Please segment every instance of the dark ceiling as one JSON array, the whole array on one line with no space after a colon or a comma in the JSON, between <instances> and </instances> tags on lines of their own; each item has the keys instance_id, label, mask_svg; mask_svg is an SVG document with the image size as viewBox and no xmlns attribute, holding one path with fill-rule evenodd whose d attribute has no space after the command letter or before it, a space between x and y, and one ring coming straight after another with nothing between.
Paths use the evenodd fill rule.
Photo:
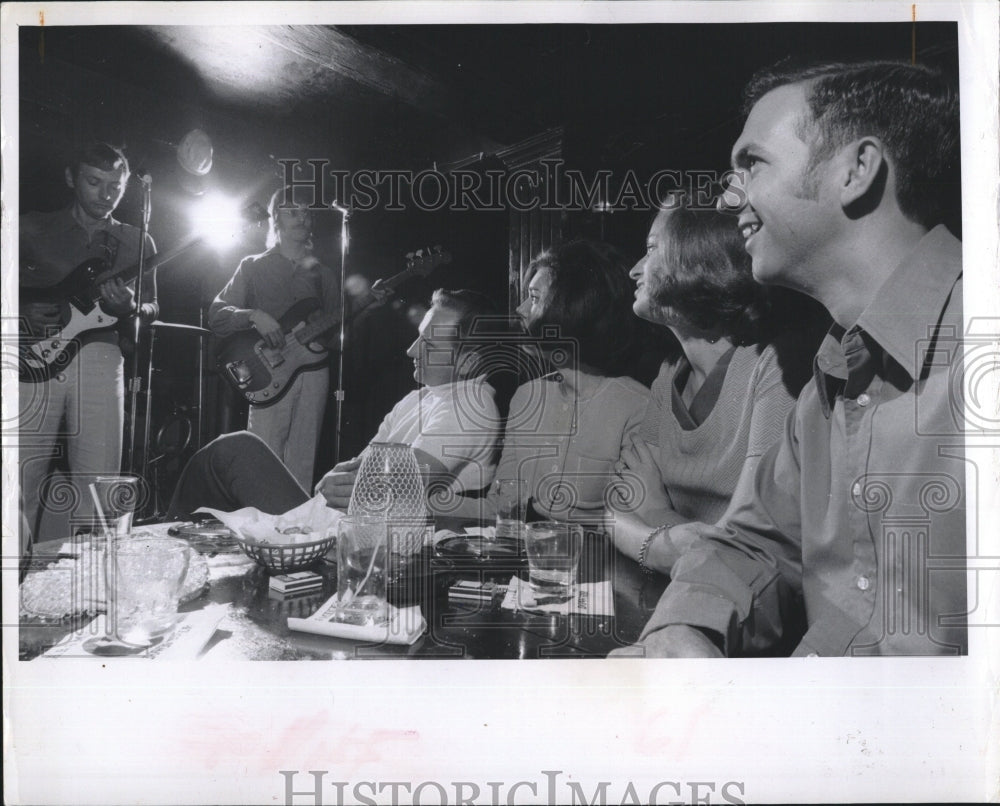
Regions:
<instances>
[{"instance_id":1,"label":"dark ceiling","mask_svg":"<svg viewBox=\"0 0 1000 806\"><path fill-rule=\"evenodd\" d=\"M509 145L559 125L574 132L587 153L615 162L637 151L669 149L684 159L728 140L737 124L739 89L753 70L788 56L799 59L868 57L909 59L915 42L917 59L955 71L958 60L954 24L927 22L918 24L722 24L334 26L201 27L197 26L118 26L22 29L22 61L29 67L57 63L129 86L153 102L214 110L235 120L251 119L269 124L278 137L326 142L331 159L397 160L394 167L422 167ZM29 70L21 100L45 103L46 87L33 82ZM710 158L725 161L726 149Z\"/></svg>"}]
</instances>

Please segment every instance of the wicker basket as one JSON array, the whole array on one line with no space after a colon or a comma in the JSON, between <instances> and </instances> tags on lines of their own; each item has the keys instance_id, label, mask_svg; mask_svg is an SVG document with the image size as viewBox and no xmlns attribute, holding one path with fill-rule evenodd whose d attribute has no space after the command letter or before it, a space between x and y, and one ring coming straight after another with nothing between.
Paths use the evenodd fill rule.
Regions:
<instances>
[{"instance_id":1,"label":"wicker basket","mask_svg":"<svg viewBox=\"0 0 1000 806\"><path fill-rule=\"evenodd\" d=\"M310 542L290 544L280 544L262 543L246 539L237 535L236 540L246 554L273 574L287 573L302 569L313 564L322 558L336 544L337 538L333 536Z\"/></svg>"}]
</instances>

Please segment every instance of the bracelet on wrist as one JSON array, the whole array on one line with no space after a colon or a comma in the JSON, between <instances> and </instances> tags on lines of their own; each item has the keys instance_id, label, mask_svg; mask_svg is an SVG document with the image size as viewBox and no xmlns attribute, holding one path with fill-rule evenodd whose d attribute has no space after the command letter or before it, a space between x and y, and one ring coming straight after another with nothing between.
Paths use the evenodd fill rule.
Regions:
<instances>
[{"instance_id":1,"label":"bracelet on wrist","mask_svg":"<svg viewBox=\"0 0 1000 806\"><path fill-rule=\"evenodd\" d=\"M638 556L638 562L643 573L648 576L652 576L654 572L647 564L648 551L650 546L657 535L670 529L669 525L661 525L651 530L642 543L640 549Z\"/></svg>"}]
</instances>

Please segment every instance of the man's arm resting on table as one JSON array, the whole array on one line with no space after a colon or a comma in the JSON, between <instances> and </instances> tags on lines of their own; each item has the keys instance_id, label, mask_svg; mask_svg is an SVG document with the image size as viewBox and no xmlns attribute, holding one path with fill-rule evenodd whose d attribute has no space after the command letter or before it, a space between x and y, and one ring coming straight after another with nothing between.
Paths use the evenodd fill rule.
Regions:
<instances>
[{"instance_id":1,"label":"man's arm resting on table","mask_svg":"<svg viewBox=\"0 0 1000 806\"><path fill-rule=\"evenodd\" d=\"M782 643L799 623L799 619L791 617L789 610L798 604L794 589L771 561L706 538L694 546L680 558L674 567L673 577L641 635L638 644L645 649L647 657L684 657L681 653L712 644L718 655L732 656L768 650ZM692 631L700 633L704 641L698 640Z\"/></svg>"}]
</instances>

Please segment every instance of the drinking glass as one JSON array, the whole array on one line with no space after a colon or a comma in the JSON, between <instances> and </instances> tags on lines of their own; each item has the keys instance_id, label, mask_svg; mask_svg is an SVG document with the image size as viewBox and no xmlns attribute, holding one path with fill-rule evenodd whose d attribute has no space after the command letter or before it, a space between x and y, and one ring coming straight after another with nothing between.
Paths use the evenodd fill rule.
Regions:
<instances>
[{"instance_id":1,"label":"drinking glass","mask_svg":"<svg viewBox=\"0 0 1000 806\"><path fill-rule=\"evenodd\" d=\"M376 516L352 515L341 519L338 526L337 562L338 602L335 619L347 623L364 625L384 621L387 616L386 582L388 559L388 524L385 519Z\"/></svg>"},{"instance_id":2,"label":"drinking glass","mask_svg":"<svg viewBox=\"0 0 1000 806\"><path fill-rule=\"evenodd\" d=\"M103 538L107 543L129 535L136 506L140 493L141 480L137 476L127 475L117 475L115 476L97 476L93 483L93 494L96 498L95 506L99 506L98 517L103 520Z\"/></svg>"},{"instance_id":3,"label":"drinking glass","mask_svg":"<svg viewBox=\"0 0 1000 806\"><path fill-rule=\"evenodd\" d=\"M132 540L112 541L104 555L107 633L85 642L84 648L92 653L102 655L121 655L132 654L146 648L168 633L176 625L178 607L191 556L190 548L177 540L157 537L138 537Z\"/></svg>"},{"instance_id":4,"label":"drinking glass","mask_svg":"<svg viewBox=\"0 0 1000 806\"><path fill-rule=\"evenodd\" d=\"M496 511L496 538L519 538L524 525L527 500L527 485L525 480L514 478L503 478L495 481Z\"/></svg>"},{"instance_id":5,"label":"drinking glass","mask_svg":"<svg viewBox=\"0 0 1000 806\"><path fill-rule=\"evenodd\" d=\"M544 521L525 524L526 548L529 566L529 581L537 599L546 598L556 601L564 601L572 597L583 541L582 529L577 525L552 521Z\"/></svg>"},{"instance_id":6,"label":"drinking glass","mask_svg":"<svg viewBox=\"0 0 1000 806\"><path fill-rule=\"evenodd\" d=\"M109 554L108 614L114 615L118 635L128 643L147 644L169 632L177 622L179 601L190 560L190 548L170 538L138 537L130 540L118 542Z\"/></svg>"}]
</instances>

